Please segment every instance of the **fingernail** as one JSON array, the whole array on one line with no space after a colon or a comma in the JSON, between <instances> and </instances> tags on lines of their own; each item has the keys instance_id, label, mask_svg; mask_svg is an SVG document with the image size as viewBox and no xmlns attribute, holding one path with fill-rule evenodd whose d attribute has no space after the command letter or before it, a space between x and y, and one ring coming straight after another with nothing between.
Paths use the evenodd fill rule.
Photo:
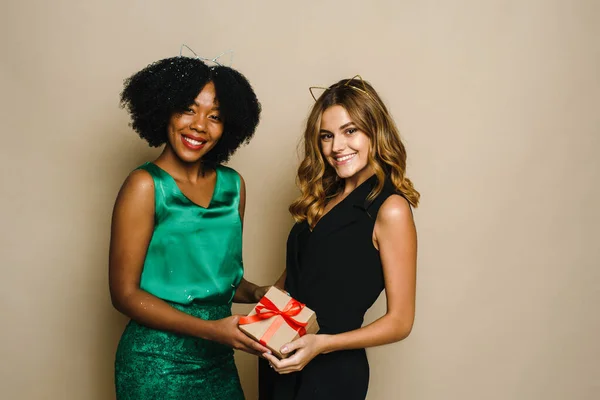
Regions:
<instances>
[{"instance_id":1,"label":"fingernail","mask_svg":"<svg viewBox=\"0 0 600 400\"><path fill-rule=\"evenodd\" d=\"M281 351L282 353L286 353L288 352L288 348L284 346L285 347L282 347Z\"/></svg>"},{"instance_id":2,"label":"fingernail","mask_svg":"<svg viewBox=\"0 0 600 400\"><path fill-rule=\"evenodd\" d=\"M273 353L269 350L267 350L267 354L271 355Z\"/></svg>"}]
</instances>

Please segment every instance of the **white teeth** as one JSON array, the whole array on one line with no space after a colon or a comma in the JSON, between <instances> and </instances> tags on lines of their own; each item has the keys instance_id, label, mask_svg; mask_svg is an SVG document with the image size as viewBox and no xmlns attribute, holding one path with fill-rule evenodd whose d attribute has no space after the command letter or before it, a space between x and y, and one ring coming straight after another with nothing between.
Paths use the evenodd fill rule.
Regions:
<instances>
[{"instance_id":1,"label":"white teeth","mask_svg":"<svg viewBox=\"0 0 600 400\"><path fill-rule=\"evenodd\" d=\"M351 154L337 157L335 158L337 162L341 162L346 161L350 159L356 155L356 153Z\"/></svg>"},{"instance_id":2,"label":"white teeth","mask_svg":"<svg viewBox=\"0 0 600 400\"><path fill-rule=\"evenodd\" d=\"M206 142L204 142L198 141L194 139L187 137L183 136L185 137L183 138L191 144L195 146L201 145L202 144Z\"/></svg>"}]
</instances>

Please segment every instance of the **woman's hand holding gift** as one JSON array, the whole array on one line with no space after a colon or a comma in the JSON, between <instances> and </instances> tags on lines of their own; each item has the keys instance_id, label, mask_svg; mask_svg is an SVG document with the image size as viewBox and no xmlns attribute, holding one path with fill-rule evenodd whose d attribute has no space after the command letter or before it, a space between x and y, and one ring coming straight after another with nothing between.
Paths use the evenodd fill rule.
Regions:
<instances>
[{"instance_id":1,"label":"woman's hand holding gift","mask_svg":"<svg viewBox=\"0 0 600 400\"><path fill-rule=\"evenodd\" d=\"M263 357L269 361L271 367L281 374L285 374L302 370L313 358L322 353L326 352L326 345L329 335L307 334L281 347L281 353L285 354L294 353L288 358L281 360L271 354L263 354Z\"/></svg>"}]
</instances>

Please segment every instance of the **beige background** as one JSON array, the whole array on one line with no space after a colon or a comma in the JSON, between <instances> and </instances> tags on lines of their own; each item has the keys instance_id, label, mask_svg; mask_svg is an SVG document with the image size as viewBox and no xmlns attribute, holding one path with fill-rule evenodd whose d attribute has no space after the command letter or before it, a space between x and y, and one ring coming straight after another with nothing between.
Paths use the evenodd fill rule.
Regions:
<instances>
[{"instance_id":1,"label":"beige background","mask_svg":"<svg viewBox=\"0 0 600 400\"><path fill-rule=\"evenodd\" d=\"M248 187L245 245L246 277L263 284L271 283L284 267L284 245L291 221L286 208L295 195L296 147L311 101L307 88L359 73L372 82L390 106L407 143L410 175L424 197L416 215L420 244L417 318L413 333L405 342L369 350L372 377L368 400L409 399L414 400L600 399L599 290L600 160L600 2L591 0L318 1L293 2L271 1L13 1L2 1L0 24L3 143L1 153L0 398L5 399L113 399L112 365L115 347L126 320L111 308L107 285L107 258L110 213L117 190L129 171L157 154L135 136L117 102L123 79L154 60L178 54L180 43L186 43L208 57L234 48L234 66L250 78L264 107L262 122L252 143L239 151L230 164L244 174ZM256 360L238 354L238 364L248 399L256 399ZM383 296L368 314L369 321L385 312Z\"/></svg>"}]
</instances>

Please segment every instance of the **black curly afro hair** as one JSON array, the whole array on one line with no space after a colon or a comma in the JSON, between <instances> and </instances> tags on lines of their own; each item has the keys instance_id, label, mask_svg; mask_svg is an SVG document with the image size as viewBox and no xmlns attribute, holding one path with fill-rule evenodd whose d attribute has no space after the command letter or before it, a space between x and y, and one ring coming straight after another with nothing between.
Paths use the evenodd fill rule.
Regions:
<instances>
[{"instance_id":1,"label":"black curly afro hair","mask_svg":"<svg viewBox=\"0 0 600 400\"><path fill-rule=\"evenodd\" d=\"M204 163L219 164L228 161L231 155L243 144L248 142L252 137L259 121L261 106L248 80L239 72L229 67L221 66L209 67L199 59L180 56L161 60L151 64L126 80L121 95L121 106L128 111L132 119L131 126L150 146L157 147L167 142L168 123L173 114L185 111L193 102L204 86L210 82L214 84L223 126L223 135L216 145L203 158Z\"/></svg>"}]
</instances>

